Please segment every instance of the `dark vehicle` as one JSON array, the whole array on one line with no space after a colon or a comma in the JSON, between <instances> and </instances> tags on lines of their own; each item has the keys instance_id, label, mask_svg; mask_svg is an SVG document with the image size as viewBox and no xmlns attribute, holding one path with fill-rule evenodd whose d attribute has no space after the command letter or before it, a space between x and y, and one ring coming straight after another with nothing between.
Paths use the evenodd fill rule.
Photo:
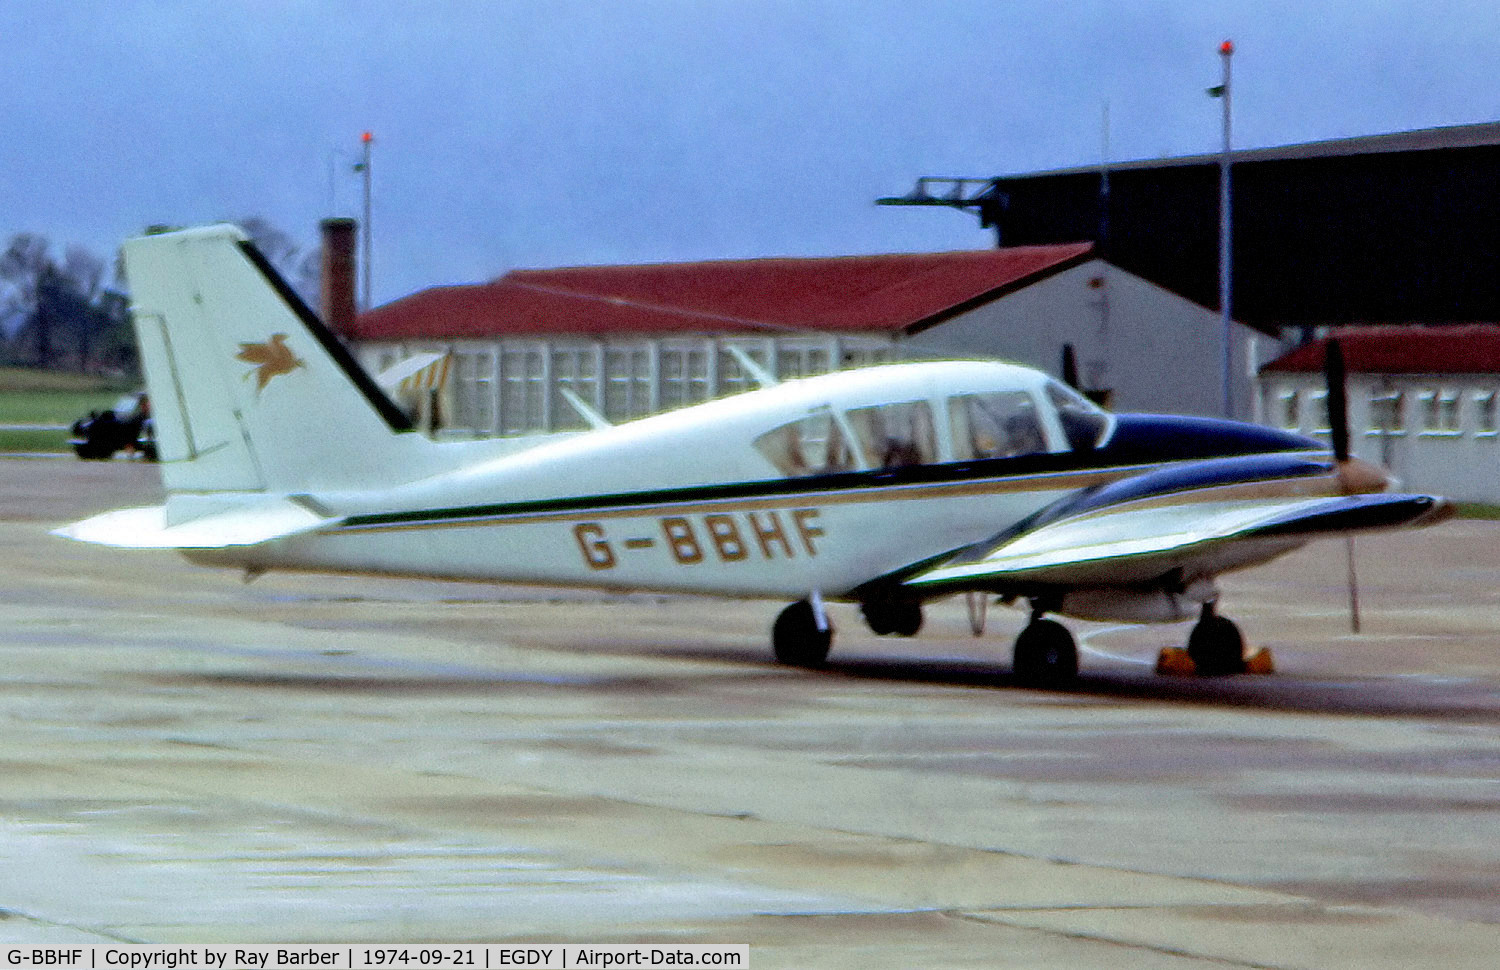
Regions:
<instances>
[{"instance_id":1,"label":"dark vehicle","mask_svg":"<svg viewBox=\"0 0 1500 970\"><path fill-rule=\"evenodd\" d=\"M148 397L143 391L122 396L109 410L92 412L72 425L72 436L69 441L79 458L92 460L109 459L118 451L140 454L146 461L158 460Z\"/></svg>"}]
</instances>

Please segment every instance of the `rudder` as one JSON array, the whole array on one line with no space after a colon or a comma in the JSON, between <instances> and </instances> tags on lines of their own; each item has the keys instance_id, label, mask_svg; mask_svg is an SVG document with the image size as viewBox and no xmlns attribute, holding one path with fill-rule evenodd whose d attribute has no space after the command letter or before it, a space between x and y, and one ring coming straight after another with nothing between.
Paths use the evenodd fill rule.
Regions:
<instances>
[{"instance_id":1,"label":"rudder","mask_svg":"<svg viewBox=\"0 0 1500 970\"><path fill-rule=\"evenodd\" d=\"M169 493L263 492L291 493L397 484L419 476L434 445L412 431L411 422L368 377L338 341L236 227L223 225L136 238L124 244L125 271L132 291L132 310L151 400L164 481Z\"/></svg>"}]
</instances>

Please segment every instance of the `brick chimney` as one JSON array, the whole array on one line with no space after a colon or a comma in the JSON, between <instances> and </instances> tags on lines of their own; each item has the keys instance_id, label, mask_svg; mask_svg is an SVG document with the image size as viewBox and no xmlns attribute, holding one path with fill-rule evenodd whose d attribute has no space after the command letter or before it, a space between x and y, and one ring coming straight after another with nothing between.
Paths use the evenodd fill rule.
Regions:
<instances>
[{"instance_id":1,"label":"brick chimney","mask_svg":"<svg viewBox=\"0 0 1500 970\"><path fill-rule=\"evenodd\" d=\"M321 221L322 247L320 310L325 324L343 339L351 338L357 312L355 300L356 272L356 221L349 218L329 218Z\"/></svg>"}]
</instances>

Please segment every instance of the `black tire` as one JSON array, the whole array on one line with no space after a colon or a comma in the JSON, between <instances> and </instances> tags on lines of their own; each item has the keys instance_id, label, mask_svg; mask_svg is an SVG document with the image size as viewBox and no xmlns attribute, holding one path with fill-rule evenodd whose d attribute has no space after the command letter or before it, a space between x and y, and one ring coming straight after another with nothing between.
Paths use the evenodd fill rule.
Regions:
<instances>
[{"instance_id":1,"label":"black tire","mask_svg":"<svg viewBox=\"0 0 1500 970\"><path fill-rule=\"evenodd\" d=\"M861 611L870 629L878 635L895 635L905 637L913 637L921 628L924 620L921 603L913 601L869 601L861 604Z\"/></svg>"},{"instance_id":2,"label":"black tire","mask_svg":"<svg viewBox=\"0 0 1500 970\"><path fill-rule=\"evenodd\" d=\"M1031 622L1019 635L1014 646L1013 676L1018 683L1029 686L1054 686L1067 684L1076 679L1078 667L1077 647L1072 635L1062 624L1052 620L1040 619Z\"/></svg>"},{"instance_id":3,"label":"black tire","mask_svg":"<svg viewBox=\"0 0 1500 970\"><path fill-rule=\"evenodd\" d=\"M831 623L822 631L818 630L815 615L810 602L803 600L792 604L784 609L777 618L772 629L773 652L778 662L789 665L804 667L818 667L824 665L830 650L834 631Z\"/></svg>"},{"instance_id":4,"label":"black tire","mask_svg":"<svg viewBox=\"0 0 1500 970\"><path fill-rule=\"evenodd\" d=\"M1193 660L1197 674L1209 676L1220 676L1243 673L1245 668L1244 657L1244 642L1241 632L1233 622L1221 616L1209 616L1201 619L1194 627L1190 634L1187 645L1188 656Z\"/></svg>"}]
</instances>

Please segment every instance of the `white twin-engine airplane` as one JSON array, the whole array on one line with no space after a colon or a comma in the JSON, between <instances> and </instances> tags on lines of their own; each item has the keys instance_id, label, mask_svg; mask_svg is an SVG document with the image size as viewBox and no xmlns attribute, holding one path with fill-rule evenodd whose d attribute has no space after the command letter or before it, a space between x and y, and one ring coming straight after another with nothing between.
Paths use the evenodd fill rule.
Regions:
<instances>
[{"instance_id":1,"label":"white twin-engine airplane","mask_svg":"<svg viewBox=\"0 0 1500 970\"><path fill-rule=\"evenodd\" d=\"M1029 603L1032 618L1014 644L1014 672L1021 682L1054 683L1076 675L1078 650L1068 630L1044 615L1167 623L1200 616L1187 648L1201 672L1242 670L1244 644L1236 626L1216 613L1216 575L1262 563L1320 536L1433 523L1451 512L1440 497L1383 493L1389 481L1378 469L1307 438L1248 424L1196 418L1110 414L1038 371L999 362L957 361L883 365L775 384L759 390L613 426L577 402L596 430L537 439L437 442L419 434L237 229L221 226L136 238L124 246L135 323L154 413L167 504L108 513L56 530L68 538L122 547L179 549L192 562L247 570L308 570L793 599L772 627L774 654L784 663L816 667L826 659L834 633L825 602L857 602L874 633L910 636L921 626L923 601L960 593Z\"/></svg>"}]
</instances>

